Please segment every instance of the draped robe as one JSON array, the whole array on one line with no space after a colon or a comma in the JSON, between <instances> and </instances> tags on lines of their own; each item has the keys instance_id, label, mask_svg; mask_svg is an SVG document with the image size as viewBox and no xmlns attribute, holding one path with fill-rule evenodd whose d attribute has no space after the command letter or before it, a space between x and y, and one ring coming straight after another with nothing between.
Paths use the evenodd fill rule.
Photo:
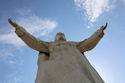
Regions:
<instances>
[{"instance_id":1,"label":"draped robe","mask_svg":"<svg viewBox=\"0 0 125 83\"><path fill-rule=\"evenodd\" d=\"M92 36L87 39L84 40L80 42L61 41L47 42L46 42L36 38L26 31L23 27L19 26L18 26L15 32L27 45L35 50L39 51L40 52L38 58L38 69L36 78L35 83L105 83L96 71L89 62L83 53L90 50L94 48L99 41L103 36L104 33L100 30L102 29L97 30Z\"/></svg>"}]
</instances>

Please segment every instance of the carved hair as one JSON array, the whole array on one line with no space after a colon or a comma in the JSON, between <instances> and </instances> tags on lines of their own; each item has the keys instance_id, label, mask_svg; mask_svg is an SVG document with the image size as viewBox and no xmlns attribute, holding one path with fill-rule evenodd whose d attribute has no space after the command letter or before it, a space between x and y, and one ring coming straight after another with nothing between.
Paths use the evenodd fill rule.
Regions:
<instances>
[{"instance_id":1,"label":"carved hair","mask_svg":"<svg viewBox=\"0 0 125 83\"><path fill-rule=\"evenodd\" d=\"M66 41L66 39L64 33L58 32L60 33L57 33L55 37L55 41Z\"/></svg>"}]
</instances>

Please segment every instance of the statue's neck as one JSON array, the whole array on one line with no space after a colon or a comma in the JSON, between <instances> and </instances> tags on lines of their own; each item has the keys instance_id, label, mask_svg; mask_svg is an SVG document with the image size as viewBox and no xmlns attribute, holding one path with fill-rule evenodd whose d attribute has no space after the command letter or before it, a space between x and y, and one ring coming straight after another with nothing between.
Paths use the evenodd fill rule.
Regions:
<instances>
[{"instance_id":1,"label":"statue's neck","mask_svg":"<svg viewBox=\"0 0 125 83\"><path fill-rule=\"evenodd\" d=\"M55 42L66 42L66 40L55 40Z\"/></svg>"}]
</instances>

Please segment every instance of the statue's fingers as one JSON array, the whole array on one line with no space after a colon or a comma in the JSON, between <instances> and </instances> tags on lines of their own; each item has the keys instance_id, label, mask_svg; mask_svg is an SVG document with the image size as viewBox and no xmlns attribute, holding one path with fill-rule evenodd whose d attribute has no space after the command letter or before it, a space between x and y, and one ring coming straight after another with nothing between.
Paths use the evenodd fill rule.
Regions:
<instances>
[{"instance_id":1,"label":"statue's fingers","mask_svg":"<svg viewBox=\"0 0 125 83\"><path fill-rule=\"evenodd\" d=\"M12 26L16 27L17 26L16 22L13 22L9 17L8 21Z\"/></svg>"},{"instance_id":2,"label":"statue's fingers","mask_svg":"<svg viewBox=\"0 0 125 83\"><path fill-rule=\"evenodd\" d=\"M9 17L8 21L11 25L12 23L12 22L10 18Z\"/></svg>"},{"instance_id":3,"label":"statue's fingers","mask_svg":"<svg viewBox=\"0 0 125 83\"><path fill-rule=\"evenodd\" d=\"M13 27L14 23L11 19L8 19L8 21Z\"/></svg>"},{"instance_id":4,"label":"statue's fingers","mask_svg":"<svg viewBox=\"0 0 125 83\"><path fill-rule=\"evenodd\" d=\"M106 21L106 24L103 29L104 31L107 27L108 23Z\"/></svg>"}]
</instances>

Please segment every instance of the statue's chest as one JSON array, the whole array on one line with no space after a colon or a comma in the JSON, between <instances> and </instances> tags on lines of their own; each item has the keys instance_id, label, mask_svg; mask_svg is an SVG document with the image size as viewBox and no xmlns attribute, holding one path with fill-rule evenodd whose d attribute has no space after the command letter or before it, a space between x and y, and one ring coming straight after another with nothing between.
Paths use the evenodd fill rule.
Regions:
<instances>
[{"instance_id":1,"label":"statue's chest","mask_svg":"<svg viewBox=\"0 0 125 83\"><path fill-rule=\"evenodd\" d=\"M74 60L74 58L77 54L79 52L76 47L76 44L71 42L55 42L57 43L52 43L50 47L49 45L50 57L50 59L53 60L60 60L64 61L62 60L66 61L65 60L70 62L71 61L72 62L71 56Z\"/></svg>"},{"instance_id":2,"label":"statue's chest","mask_svg":"<svg viewBox=\"0 0 125 83\"><path fill-rule=\"evenodd\" d=\"M49 45L49 50L50 52L59 51L64 51L65 49L65 51L69 49L76 48L76 47L75 43L71 42L54 42Z\"/></svg>"}]
</instances>

